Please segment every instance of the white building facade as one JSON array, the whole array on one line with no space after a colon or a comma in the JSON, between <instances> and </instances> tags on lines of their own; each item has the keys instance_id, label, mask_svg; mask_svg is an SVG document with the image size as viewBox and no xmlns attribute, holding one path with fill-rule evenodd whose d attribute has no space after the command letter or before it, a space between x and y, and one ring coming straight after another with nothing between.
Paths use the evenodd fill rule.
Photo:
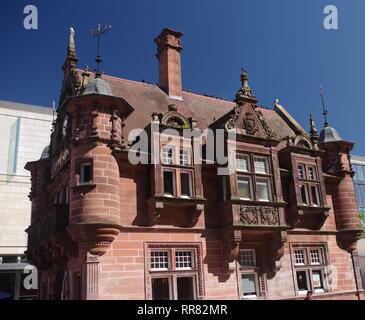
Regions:
<instances>
[{"instance_id":1,"label":"white building facade","mask_svg":"<svg viewBox=\"0 0 365 320\"><path fill-rule=\"evenodd\" d=\"M44 149L49 143L49 139L53 118L53 113L51 108L42 107L4 101L0 101L0 299L9 296L9 299L19 299L30 298L32 293L22 287L22 280L26 275L22 272L27 264L24 260L24 252L27 247L27 235L25 231L30 224L31 204L28 198L30 190L30 173L23 168L28 161L39 159Z\"/></svg>"}]
</instances>

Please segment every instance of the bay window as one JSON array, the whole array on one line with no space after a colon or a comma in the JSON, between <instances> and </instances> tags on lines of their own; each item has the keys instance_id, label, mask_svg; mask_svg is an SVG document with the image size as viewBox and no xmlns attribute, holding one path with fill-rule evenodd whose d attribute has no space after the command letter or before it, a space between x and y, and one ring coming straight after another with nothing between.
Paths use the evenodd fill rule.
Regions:
<instances>
[{"instance_id":1,"label":"bay window","mask_svg":"<svg viewBox=\"0 0 365 320\"><path fill-rule=\"evenodd\" d=\"M316 169L316 167L312 165L302 164L297 164L297 170L299 183L300 199L300 204L305 206L318 207L322 205L320 194L320 183Z\"/></svg>"},{"instance_id":2,"label":"bay window","mask_svg":"<svg viewBox=\"0 0 365 320\"><path fill-rule=\"evenodd\" d=\"M241 200L251 201L257 201L268 202L272 201L272 175L270 170L268 157L258 156L250 154L242 154L238 153L236 156L236 171L238 195Z\"/></svg>"},{"instance_id":3,"label":"bay window","mask_svg":"<svg viewBox=\"0 0 365 320\"><path fill-rule=\"evenodd\" d=\"M166 197L189 198L193 198L193 175L194 169L189 167L192 165L191 150L188 148L184 148L178 149L174 146L163 146L162 149L162 158L161 158L163 166L162 165L163 175L163 193Z\"/></svg>"}]
</instances>

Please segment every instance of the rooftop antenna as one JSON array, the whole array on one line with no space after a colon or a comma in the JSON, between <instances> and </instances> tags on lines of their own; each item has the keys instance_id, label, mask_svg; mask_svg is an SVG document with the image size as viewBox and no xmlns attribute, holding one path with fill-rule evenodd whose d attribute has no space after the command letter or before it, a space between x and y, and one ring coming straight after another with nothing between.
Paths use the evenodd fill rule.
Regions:
<instances>
[{"instance_id":1,"label":"rooftop antenna","mask_svg":"<svg viewBox=\"0 0 365 320\"><path fill-rule=\"evenodd\" d=\"M100 55L100 40L101 36L111 31L112 26L110 25L104 25L98 24L97 28L89 30L89 34L93 37L96 37L97 39L97 56L95 60L96 62L96 72L95 76L98 77L102 76L101 75L99 67L100 67L100 63L102 62L102 59Z\"/></svg>"},{"instance_id":2,"label":"rooftop antenna","mask_svg":"<svg viewBox=\"0 0 365 320\"><path fill-rule=\"evenodd\" d=\"M320 86L320 92L322 104L322 108L323 112L322 113L324 117L325 123L324 122L324 127L328 127L328 125L327 116L328 112L325 107L324 99L324 95L322 86Z\"/></svg>"}]
</instances>

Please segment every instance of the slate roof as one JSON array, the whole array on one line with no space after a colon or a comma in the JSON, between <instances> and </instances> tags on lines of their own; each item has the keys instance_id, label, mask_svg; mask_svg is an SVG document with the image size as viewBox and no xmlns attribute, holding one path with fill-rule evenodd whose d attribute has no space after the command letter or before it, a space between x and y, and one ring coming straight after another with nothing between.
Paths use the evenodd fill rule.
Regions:
<instances>
[{"instance_id":1,"label":"slate roof","mask_svg":"<svg viewBox=\"0 0 365 320\"><path fill-rule=\"evenodd\" d=\"M103 79L109 84L114 96L121 97L125 99L135 110L126 120L126 132L138 128L144 128L151 122L151 116L153 112L162 113L167 113L169 104L174 104L177 108L178 112L187 118L191 117L197 121L197 127L203 130L209 127L212 123L233 110L236 104L234 102L220 99L185 91L183 93L183 100L179 100L171 98L162 90L156 85L119 78L107 75L103 75ZM274 110L257 107L262 113L270 129L276 131L278 139L283 139L288 136L296 136L295 132L279 114ZM80 74L83 71L79 70Z\"/></svg>"}]
</instances>

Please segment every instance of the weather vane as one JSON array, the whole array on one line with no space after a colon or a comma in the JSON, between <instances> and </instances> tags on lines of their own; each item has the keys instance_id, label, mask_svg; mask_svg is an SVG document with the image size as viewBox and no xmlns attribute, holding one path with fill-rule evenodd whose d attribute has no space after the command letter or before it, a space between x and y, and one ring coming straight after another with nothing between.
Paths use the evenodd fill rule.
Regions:
<instances>
[{"instance_id":1,"label":"weather vane","mask_svg":"<svg viewBox=\"0 0 365 320\"><path fill-rule=\"evenodd\" d=\"M324 125L326 127L328 126L327 117L328 112L325 107L324 99L324 95L322 86L320 86L320 93L321 97L323 114L325 122Z\"/></svg>"},{"instance_id":2,"label":"weather vane","mask_svg":"<svg viewBox=\"0 0 365 320\"><path fill-rule=\"evenodd\" d=\"M97 38L97 56L95 60L96 62L96 74L100 74L99 66L102 61L102 59L100 55L100 40L101 36L105 34L111 30L112 26L110 25L104 25L98 24L97 29L95 29L89 30L90 35Z\"/></svg>"}]
</instances>

